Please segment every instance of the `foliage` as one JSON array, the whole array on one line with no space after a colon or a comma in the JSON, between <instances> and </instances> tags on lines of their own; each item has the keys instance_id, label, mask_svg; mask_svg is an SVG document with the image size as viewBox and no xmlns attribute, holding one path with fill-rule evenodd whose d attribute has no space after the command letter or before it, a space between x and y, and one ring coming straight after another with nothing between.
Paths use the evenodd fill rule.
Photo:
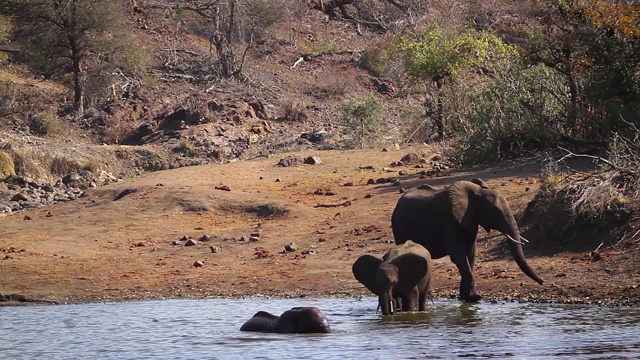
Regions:
<instances>
[{"instance_id":1,"label":"foliage","mask_svg":"<svg viewBox=\"0 0 640 360\"><path fill-rule=\"evenodd\" d=\"M401 37L392 54L398 53L404 61L405 72L408 76L426 83L435 85L435 108L434 112L438 135L440 139L445 138L445 122L444 118L445 98L442 90L444 86L458 78L462 72L468 73L472 71L479 74L492 74L500 71L505 65L510 63L518 55L515 47L504 43L498 37L487 32L479 32L464 28L452 26L446 27L433 23L426 26L419 31Z\"/></svg>"},{"instance_id":2,"label":"foliage","mask_svg":"<svg viewBox=\"0 0 640 360\"><path fill-rule=\"evenodd\" d=\"M443 27L433 23L414 34L410 34L401 38L396 48L397 52L402 55L408 76L428 81L437 81L442 78L454 77L466 68L485 68L491 71L494 65L500 65L501 61L507 60L516 53L515 47L504 43L496 36L487 32L478 32L463 28L451 27Z\"/></svg>"},{"instance_id":3,"label":"foliage","mask_svg":"<svg viewBox=\"0 0 640 360\"><path fill-rule=\"evenodd\" d=\"M120 25L124 13L121 2L106 0L8 0L2 10L6 14L12 16L25 25L17 32L19 41L30 46L30 50L35 56L30 57L31 61L36 61L39 66L51 69L60 69L58 60L66 58L74 79L74 109L80 112L84 111L84 72L88 57L103 53L104 38L109 36L112 30L116 30Z\"/></svg>"},{"instance_id":4,"label":"foliage","mask_svg":"<svg viewBox=\"0 0 640 360\"><path fill-rule=\"evenodd\" d=\"M342 109L342 117L343 123L346 129L353 132L354 141L357 141L360 147L364 148L366 144L374 140L378 137L381 126L380 117L383 111L382 103L375 96L369 96L362 99L352 99L343 104Z\"/></svg>"},{"instance_id":5,"label":"foliage","mask_svg":"<svg viewBox=\"0 0 640 360\"><path fill-rule=\"evenodd\" d=\"M50 171L53 175L60 176L64 176L71 173L76 172L82 169L82 165L79 161L62 156L56 156L51 159L50 166Z\"/></svg>"},{"instance_id":6,"label":"foliage","mask_svg":"<svg viewBox=\"0 0 640 360\"><path fill-rule=\"evenodd\" d=\"M190 157L194 157L198 155L199 152L189 140L185 138L184 138L179 141L178 145L174 148L174 151L177 152L181 153L186 156Z\"/></svg>"},{"instance_id":7,"label":"foliage","mask_svg":"<svg viewBox=\"0 0 640 360\"><path fill-rule=\"evenodd\" d=\"M553 70L543 66L535 66L522 69L515 63L496 74L482 85L471 88L460 89L461 85L453 86L449 89L452 94L466 92L466 101L460 101L450 110L449 127L456 130L458 137L455 157L464 162L475 161L492 161L521 156L547 148L551 144L556 143L559 135L555 120L562 116L564 112L562 92L564 87L559 75Z\"/></svg>"}]
</instances>

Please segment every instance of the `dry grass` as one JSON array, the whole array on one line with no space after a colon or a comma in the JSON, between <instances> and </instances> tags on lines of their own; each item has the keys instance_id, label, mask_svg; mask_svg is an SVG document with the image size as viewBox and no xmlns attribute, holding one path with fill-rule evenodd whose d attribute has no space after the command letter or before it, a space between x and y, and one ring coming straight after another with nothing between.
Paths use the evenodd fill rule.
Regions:
<instances>
[{"instance_id":1,"label":"dry grass","mask_svg":"<svg viewBox=\"0 0 640 360\"><path fill-rule=\"evenodd\" d=\"M8 154L3 151L0 151L0 180L4 180L10 176L16 175L15 168L15 166L12 158Z\"/></svg>"},{"instance_id":2,"label":"dry grass","mask_svg":"<svg viewBox=\"0 0 640 360\"><path fill-rule=\"evenodd\" d=\"M45 164L50 160L45 156L32 151L16 149L12 151L12 156L14 160L16 172L18 175L36 179L47 178L49 174Z\"/></svg>"},{"instance_id":3,"label":"dry grass","mask_svg":"<svg viewBox=\"0 0 640 360\"><path fill-rule=\"evenodd\" d=\"M60 156L54 156L51 161L50 166L50 171L53 175L58 176L64 176L73 172L76 172L84 168L83 167L82 164L77 160L64 157Z\"/></svg>"}]
</instances>

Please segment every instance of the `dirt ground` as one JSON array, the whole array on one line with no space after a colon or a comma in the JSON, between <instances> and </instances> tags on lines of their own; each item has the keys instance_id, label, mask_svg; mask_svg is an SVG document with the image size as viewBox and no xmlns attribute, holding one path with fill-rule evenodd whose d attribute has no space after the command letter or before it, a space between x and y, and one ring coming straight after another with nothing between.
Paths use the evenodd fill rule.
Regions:
<instances>
[{"instance_id":1,"label":"dirt ground","mask_svg":"<svg viewBox=\"0 0 640 360\"><path fill-rule=\"evenodd\" d=\"M76 201L0 218L0 294L23 294L26 298L67 303L174 298L239 297L255 296L282 297L367 295L368 291L353 278L351 266L358 256L367 253L381 255L393 245L389 218L402 189L425 183L441 188L457 180L479 177L505 194L518 219L538 189L539 161L494 167L452 171L441 177L421 179L417 167L385 168L411 150L404 149L391 151L317 151L298 154L320 156L322 164L279 167L275 165L283 155L243 162L182 168L152 173L92 190ZM591 254L598 244L577 249L551 250L532 243L524 247L528 261L546 283L539 285L525 276L518 268L507 249L503 235L480 233L476 273L478 290L489 300L544 301L633 305L640 305L640 236L600 251L599 262ZM460 277L448 257L435 261L431 293L436 297L455 297ZM398 177L400 186L391 183L367 185L368 179ZM198 240L194 246L184 246L184 237ZM284 252L285 245L294 242L296 251ZM412 150L429 155L427 147ZM409 174L399 176L401 169Z\"/></svg>"}]
</instances>

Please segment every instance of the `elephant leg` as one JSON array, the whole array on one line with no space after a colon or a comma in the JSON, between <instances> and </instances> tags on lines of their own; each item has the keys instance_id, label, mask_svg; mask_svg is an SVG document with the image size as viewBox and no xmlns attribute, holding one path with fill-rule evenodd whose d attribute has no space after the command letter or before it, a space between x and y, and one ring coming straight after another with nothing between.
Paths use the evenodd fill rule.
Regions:
<instances>
[{"instance_id":1,"label":"elephant leg","mask_svg":"<svg viewBox=\"0 0 640 360\"><path fill-rule=\"evenodd\" d=\"M461 276L460 289L460 299L461 299L467 302L478 302L482 297L476 292L475 285L475 281L473 277L472 268L469 262L468 253L464 245L460 243L454 242L454 243L450 250L450 258L458 269Z\"/></svg>"},{"instance_id":2,"label":"elephant leg","mask_svg":"<svg viewBox=\"0 0 640 360\"><path fill-rule=\"evenodd\" d=\"M412 296L408 296L402 299L402 311L405 312L409 312L416 311L416 298Z\"/></svg>"},{"instance_id":3,"label":"elephant leg","mask_svg":"<svg viewBox=\"0 0 640 360\"><path fill-rule=\"evenodd\" d=\"M472 272L473 272L475 265L477 247L477 243L478 242L474 241L471 246L467 247L467 255L469 264Z\"/></svg>"}]
</instances>

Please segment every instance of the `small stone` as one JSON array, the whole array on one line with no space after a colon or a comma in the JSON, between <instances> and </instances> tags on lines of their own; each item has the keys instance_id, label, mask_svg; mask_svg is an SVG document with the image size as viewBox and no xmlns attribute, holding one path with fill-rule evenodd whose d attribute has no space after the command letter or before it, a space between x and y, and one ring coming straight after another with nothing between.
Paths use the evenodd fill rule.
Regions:
<instances>
[{"instance_id":1,"label":"small stone","mask_svg":"<svg viewBox=\"0 0 640 360\"><path fill-rule=\"evenodd\" d=\"M401 194L406 192L406 189L402 187L399 188L399 193L401 193Z\"/></svg>"},{"instance_id":2,"label":"small stone","mask_svg":"<svg viewBox=\"0 0 640 360\"><path fill-rule=\"evenodd\" d=\"M172 245L177 246L181 246L184 244L180 241L176 240L172 242Z\"/></svg>"},{"instance_id":3,"label":"small stone","mask_svg":"<svg viewBox=\"0 0 640 360\"><path fill-rule=\"evenodd\" d=\"M352 186L355 184L352 182L346 182L343 186L347 187Z\"/></svg>"},{"instance_id":4,"label":"small stone","mask_svg":"<svg viewBox=\"0 0 640 360\"><path fill-rule=\"evenodd\" d=\"M30 216L26 215L25 216L23 219L24 220L32 220L32 218Z\"/></svg>"},{"instance_id":5,"label":"small stone","mask_svg":"<svg viewBox=\"0 0 640 360\"><path fill-rule=\"evenodd\" d=\"M388 152L389 150L385 147L380 151L384 152Z\"/></svg>"},{"instance_id":6,"label":"small stone","mask_svg":"<svg viewBox=\"0 0 640 360\"><path fill-rule=\"evenodd\" d=\"M285 251L288 252L292 252L297 250L298 249L297 245L293 242L284 246Z\"/></svg>"},{"instance_id":7,"label":"small stone","mask_svg":"<svg viewBox=\"0 0 640 360\"><path fill-rule=\"evenodd\" d=\"M243 235L244 236L240 236L238 239L238 241L243 242L249 241L248 240L248 238L247 237Z\"/></svg>"},{"instance_id":8,"label":"small stone","mask_svg":"<svg viewBox=\"0 0 640 360\"><path fill-rule=\"evenodd\" d=\"M138 247L144 247L147 245L144 242L140 241L136 243L135 246Z\"/></svg>"},{"instance_id":9,"label":"small stone","mask_svg":"<svg viewBox=\"0 0 640 360\"><path fill-rule=\"evenodd\" d=\"M209 235L205 235L207 234L203 235L199 238L199 241L203 242L207 242L213 240L213 237Z\"/></svg>"},{"instance_id":10,"label":"small stone","mask_svg":"<svg viewBox=\"0 0 640 360\"><path fill-rule=\"evenodd\" d=\"M250 242L255 242L259 241L259 238L255 236L251 236L249 239Z\"/></svg>"},{"instance_id":11,"label":"small stone","mask_svg":"<svg viewBox=\"0 0 640 360\"><path fill-rule=\"evenodd\" d=\"M404 170L402 170L398 172L399 176L404 176L408 175L408 172Z\"/></svg>"},{"instance_id":12,"label":"small stone","mask_svg":"<svg viewBox=\"0 0 640 360\"><path fill-rule=\"evenodd\" d=\"M17 193L19 194L15 194L11 199L11 201L30 201L31 199L26 195L22 193Z\"/></svg>"},{"instance_id":13,"label":"small stone","mask_svg":"<svg viewBox=\"0 0 640 360\"><path fill-rule=\"evenodd\" d=\"M417 154L413 153L411 153L404 155L399 161L406 165L412 165L419 162L419 157Z\"/></svg>"},{"instance_id":14,"label":"small stone","mask_svg":"<svg viewBox=\"0 0 640 360\"><path fill-rule=\"evenodd\" d=\"M378 184L383 184L388 182L388 179L386 178L379 178L374 181Z\"/></svg>"},{"instance_id":15,"label":"small stone","mask_svg":"<svg viewBox=\"0 0 640 360\"><path fill-rule=\"evenodd\" d=\"M375 184L375 180L373 179L368 179L367 184L368 185L370 185Z\"/></svg>"},{"instance_id":16,"label":"small stone","mask_svg":"<svg viewBox=\"0 0 640 360\"><path fill-rule=\"evenodd\" d=\"M260 232L259 230L255 230L249 235L252 237L258 237L260 236Z\"/></svg>"},{"instance_id":17,"label":"small stone","mask_svg":"<svg viewBox=\"0 0 640 360\"><path fill-rule=\"evenodd\" d=\"M200 260L196 260L193 265L195 267L203 267L204 265L204 263Z\"/></svg>"},{"instance_id":18,"label":"small stone","mask_svg":"<svg viewBox=\"0 0 640 360\"><path fill-rule=\"evenodd\" d=\"M367 199L372 197L372 194L369 193L365 195L364 198L368 198Z\"/></svg>"},{"instance_id":19,"label":"small stone","mask_svg":"<svg viewBox=\"0 0 640 360\"><path fill-rule=\"evenodd\" d=\"M189 238L184 244L184 246L193 246L197 245L197 241L193 239Z\"/></svg>"},{"instance_id":20,"label":"small stone","mask_svg":"<svg viewBox=\"0 0 640 360\"><path fill-rule=\"evenodd\" d=\"M217 246L210 246L211 252L214 253L220 253L220 248Z\"/></svg>"},{"instance_id":21,"label":"small stone","mask_svg":"<svg viewBox=\"0 0 640 360\"><path fill-rule=\"evenodd\" d=\"M215 189L220 190L227 191L231 191L230 187L228 185L225 184L221 185L215 186Z\"/></svg>"},{"instance_id":22,"label":"small stone","mask_svg":"<svg viewBox=\"0 0 640 360\"><path fill-rule=\"evenodd\" d=\"M321 164L322 162L320 158L316 156L309 156L304 159L304 163L312 165Z\"/></svg>"},{"instance_id":23,"label":"small stone","mask_svg":"<svg viewBox=\"0 0 640 360\"><path fill-rule=\"evenodd\" d=\"M276 182L281 182L281 179L280 178L276 178L275 181Z\"/></svg>"},{"instance_id":24,"label":"small stone","mask_svg":"<svg viewBox=\"0 0 640 360\"><path fill-rule=\"evenodd\" d=\"M559 272L561 273L558 273L554 276L557 277L567 277L567 274L563 272Z\"/></svg>"},{"instance_id":25,"label":"small stone","mask_svg":"<svg viewBox=\"0 0 640 360\"><path fill-rule=\"evenodd\" d=\"M300 253L303 255L314 255L317 253L313 250L304 250Z\"/></svg>"}]
</instances>

